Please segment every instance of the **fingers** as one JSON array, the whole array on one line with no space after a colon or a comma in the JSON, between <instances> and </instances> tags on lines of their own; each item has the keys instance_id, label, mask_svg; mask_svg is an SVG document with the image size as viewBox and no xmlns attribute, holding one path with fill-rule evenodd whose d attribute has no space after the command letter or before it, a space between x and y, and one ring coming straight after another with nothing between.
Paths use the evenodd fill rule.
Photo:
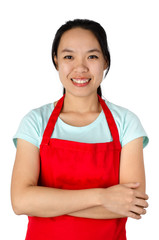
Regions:
<instances>
[{"instance_id":1,"label":"fingers","mask_svg":"<svg viewBox=\"0 0 159 240\"><path fill-rule=\"evenodd\" d=\"M146 214L146 210L144 209L148 207L147 198L148 200L148 195L136 189L140 184L134 183L129 183L127 184L120 184L104 189L101 202L102 202L103 206L107 208L109 211L129 217L136 219L141 219L141 215L142 215Z\"/></svg>"},{"instance_id":2,"label":"fingers","mask_svg":"<svg viewBox=\"0 0 159 240\"><path fill-rule=\"evenodd\" d=\"M147 194L136 190L134 190L134 193L136 197L141 199L148 200L149 198Z\"/></svg>"},{"instance_id":3,"label":"fingers","mask_svg":"<svg viewBox=\"0 0 159 240\"><path fill-rule=\"evenodd\" d=\"M148 205L147 200L149 199L148 195L143 192L140 191L135 188L138 188L140 184L141 183L130 183L126 184L122 184L125 186L129 188L130 189L129 194L129 208L128 217L130 217L136 219L141 219L141 215L145 215L146 213L146 209L144 209L148 207Z\"/></svg>"},{"instance_id":4,"label":"fingers","mask_svg":"<svg viewBox=\"0 0 159 240\"><path fill-rule=\"evenodd\" d=\"M137 220L141 219L141 216L133 212L129 212L128 217L130 217L134 219L138 219Z\"/></svg>"},{"instance_id":5,"label":"fingers","mask_svg":"<svg viewBox=\"0 0 159 240\"><path fill-rule=\"evenodd\" d=\"M148 207L148 203L144 200L142 199L138 199L136 198L135 202L134 200L135 205L143 208L147 208Z\"/></svg>"},{"instance_id":6,"label":"fingers","mask_svg":"<svg viewBox=\"0 0 159 240\"><path fill-rule=\"evenodd\" d=\"M140 183L125 183L127 184L122 184L125 186L129 188L135 188L139 187Z\"/></svg>"},{"instance_id":7,"label":"fingers","mask_svg":"<svg viewBox=\"0 0 159 240\"><path fill-rule=\"evenodd\" d=\"M135 199L132 204L129 210L130 211L128 215L130 215L128 216L135 219L139 219L137 220L141 219L141 215L145 215L147 211L146 210L145 208L149 207L148 206L148 204L146 200L144 199L148 199L148 198L147 194L142 193L137 196L139 196L142 198L135 198Z\"/></svg>"},{"instance_id":8,"label":"fingers","mask_svg":"<svg viewBox=\"0 0 159 240\"><path fill-rule=\"evenodd\" d=\"M146 214L146 210L143 208L137 206L133 206L131 209L131 213L132 212L138 215L142 215Z\"/></svg>"},{"instance_id":9,"label":"fingers","mask_svg":"<svg viewBox=\"0 0 159 240\"><path fill-rule=\"evenodd\" d=\"M140 184L140 183L135 182L137 183L132 183L122 184L125 186L129 188L130 188L135 190L133 190L135 194L135 197L143 199L148 200L149 198L147 194L137 190L134 189L136 188L138 188Z\"/></svg>"}]
</instances>

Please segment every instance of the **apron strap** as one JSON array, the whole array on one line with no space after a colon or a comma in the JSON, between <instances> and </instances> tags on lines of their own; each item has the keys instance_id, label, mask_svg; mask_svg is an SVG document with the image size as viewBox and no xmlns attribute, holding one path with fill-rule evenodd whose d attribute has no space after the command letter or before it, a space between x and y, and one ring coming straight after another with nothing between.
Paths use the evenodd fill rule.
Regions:
<instances>
[{"instance_id":1,"label":"apron strap","mask_svg":"<svg viewBox=\"0 0 159 240\"><path fill-rule=\"evenodd\" d=\"M111 112L103 99L97 94L101 105L103 109L108 125L113 139L115 142L119 142L120 143L118 130L113 116Z\"/></svg>"},{"instance_id":2,"label":"apron strap","mask_svg":"<svg viewBox=\"0 0 159 240\"><path fill-rule=\"evenodd\" d=\"M42 145L48 145L55 125L58 117L62 108L64 100L65 94L58 100L58 101L55 108L54 109L49 119L46 127L44 131L43 138L41 144Z\"/></svg>"},{"instance_id":3,"label":"apron strap","mask_svg":"<svg viewBox=\"0 0 159 240\"><path fill-rule=\"evenodd\" d=\"M65 94L58 100L58 101L55 108L54 109L48 121L46 128L45 128L42 140L41 145L48 145L53 131L58 117L62 108L64 100ZM115 142L119 142L120 143L119 139L119 135L117 127L115 121L111 112L103 99L97 94L101 105L105 115L112 137Z\"/></svg>"}]
</instances>

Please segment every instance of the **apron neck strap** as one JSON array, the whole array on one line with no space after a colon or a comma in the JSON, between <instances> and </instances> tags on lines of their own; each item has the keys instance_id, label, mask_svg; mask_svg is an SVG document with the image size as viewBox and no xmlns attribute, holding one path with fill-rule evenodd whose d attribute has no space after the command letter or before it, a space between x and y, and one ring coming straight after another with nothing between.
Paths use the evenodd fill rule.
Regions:
<instances>
[{"instance_id":1,"label":"apron neck strap","mask_svg":"<svg viewBox=\"0 0 159 240\"><path fill-rule=\"evenodd\" d=\"M119 137L119 135L117 127L113 116L111 112L103 99L98 95L99 100L103 110L108 124L112 137L115 142L120 142Z\"/></svg>"},{"instance_id":2,"label":"apron neck strap","mask_svg":"<svg viewBox=\"0 0 159 240\"><path fill-rule=\"evenodd\" d=\"M60 114L60 112L62 108L64 100L65 94L58 100L58 101L48 121L46 128L45 128L41 144L44 145L48 145L50 139L56 123L57 119Z\"/></svg>"},{"instance_id":3,"label":"apron neck strap","mask_svg":"<svg viewBox=\"0 0 159 240\"><path fill-rule=\"evenodd\" d=\"M50 139L56 123L58 116L59 116L63 105L65 94L58 100L58 101L48 121L46 128L45 128L41 144L44 145L48 145ZM103 99L97 94L101 105L103 110L109 127L113 140L113 141L118 142L119 142L119 136L117 127L114 119L111 112Z\"/></svg>"}]
</instances>

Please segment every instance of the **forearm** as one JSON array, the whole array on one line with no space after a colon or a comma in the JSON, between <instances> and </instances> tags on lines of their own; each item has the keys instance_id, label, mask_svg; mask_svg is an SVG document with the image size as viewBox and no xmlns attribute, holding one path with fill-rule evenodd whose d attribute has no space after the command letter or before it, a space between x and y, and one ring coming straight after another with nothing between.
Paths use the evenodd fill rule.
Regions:
<instances>
[{"instance_id":1,"label":"forearm","mask_svg":"<svg viewBox=\"0 0 159 240\"><path fill-rule=\"evenodd\" d=\"M97 206L85 209L78 211L68 214L68 215L78 217L88 218L97 219L108 219L123 218L127 216L120 215L112 212L111 212L104 207L100 205L101 206Z\"/></svg>"},{"instance_id":2,"label":"forearm","mask_svg":"<svg viewBox=\"0 0 159 240\"><path fill-rule=\"evenodd\" d=\"M16 201L14 209L15 213L19 215L24 214L30 216L49 217L53 217L68 214L95 206L99 206L100 205L99 198L99 189L97 188L93 189L75 190L67 190L54 188L50 188L37 186L29 186L22 192L24 193L19 194Z\"/></svg>"}]
</instances>

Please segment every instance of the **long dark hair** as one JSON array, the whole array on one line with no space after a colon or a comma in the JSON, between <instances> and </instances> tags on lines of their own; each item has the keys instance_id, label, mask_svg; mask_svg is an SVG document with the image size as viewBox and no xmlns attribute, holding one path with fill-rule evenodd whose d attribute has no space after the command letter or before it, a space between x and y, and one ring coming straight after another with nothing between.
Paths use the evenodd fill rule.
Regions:
<instances>
[{"instance_id":1,"label":"long dark hair","mask_svg":"<svg viewBox=\"0 0 159 240\"><path fill-rule=\"evenodd\" d=\"M107 36L105 31L103 27L98 23L94 21L86 19L74 19L76 20L68 21L58 29L55 35L52 46L52 50L51 54L53 63L57 70L56 65L54 60L54 56L57 56L57 51L59 44L61 38L64 32L73 28L79 27L84 29L89 30L94 34L97 39L99 43L104 57L107 62L108 67L104 77L105 78L110 68L110 62L111 62L108 44L107 41ZM97 94L101 97L102 95L101 86L99 86L97 90ZM65 94L65 88L63 88L63 94Z\"/></svg>"}]
</instances>

